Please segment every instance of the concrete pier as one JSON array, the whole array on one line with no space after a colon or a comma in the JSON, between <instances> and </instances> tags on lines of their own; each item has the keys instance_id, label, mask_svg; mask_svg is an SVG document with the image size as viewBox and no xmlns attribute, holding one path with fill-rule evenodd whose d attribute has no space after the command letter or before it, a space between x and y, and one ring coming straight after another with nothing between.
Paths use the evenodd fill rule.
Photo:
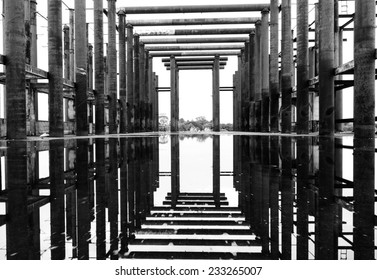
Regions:
<instances>
[{"instance_id":1,"label":"concrete pier","mask_svg":"<svg viewBox=\"0 0 377 280\"><path fill-rule=\"evenodd\" d=\"M262 79L261 56L261 21L258 21L256 24L255 47L254 51L255 59L255 131L260 132L262 129L262 94Z\"/></svg>"},{"instance_id":2,"label":"concrete pier","mask_svg":"<svg viewBox=\"0 0 377 280\"><path fill-rule=\"evenodd\" d=\"M140 71L139 73L140 67L140 38L138 34L134 34L134 44L133 48L134 56L134 70L133 68L134 74L133 72L134 78L134 126L135 132L140 132L141 128L140 117L140 99L141 101L140 94Z\"/></svg>"},{"instance_id":3,"label":"concrete pier","mask_svg":"<svg viewBox=\"0 0 377 280\"><path fill-rule=\"evenodd\" d=\"M219 90L220 86L219 74L220 66L219 60L219 56L215 56L215 59L213 67L213 84L212 82L213 88L213 101L212 105L213 115L212 121L213 119L213 131L220 131L220 94Z\"/></svg>"},{"instance_id":4,"label":"concrete pier","mask_svg":"<svg viewBox=\"0 0 377 280\"><path fill-rule=\"evenodd\" d=\"M127 68L126 61L126 43L125 14L119 11L118 17L119 49L119 95L120 102L119 131L121 133L127 133L127 87L126 66Z\"/></svg>"},{"instance_id":5,"label":"concrete pier","mask_svg":"<svg viewBox=\"0 0 377 280\"><path fill-rule=\"evenodd\" d=\"M269 38L268 34L269 26L269 10L265 8L262 12L261 29L261 69L262 75L261 92L262 94L261 99L262 102L261 107L261 124L263 132L270 132L270 100L269 77Z\"/></svg>"},{"instance_id":6,"label":"concrete pier","mask_svg":"<svg viewBox=\"0 0 377 280\"><path fill-rule=\"evenodd\" d=\"M109 107L109 134L113 134L117 133L117 125L116 120L117 116L117 112L116 108L117 104L117 79L118 81L117 72L117 61L116 38L116 0L108 0L108 45L107 52L108 74L108 85Z\"/></svg>"},{"instance_id":7,"label":"concrete pier","mask_svg":"<svg viewBox=\"0 0 377 280\"><path fill-rule=\"evenodd\" d=\"M134 106L134 87L133 78L134 80L133 73L133 37L133 27L130 25L126 25L126 33L127 43L126 41L127 49L127 60L126 64L127 86L127 119L128 117L127 124L128 122L127 132L134 132L134 121L135 123L134 116L135 111Z\"/></svg>"},{"instance_id":8,"label":"concrete pier","mask_svg":"<svg viewBox=\"0 0 377 280\"><path fill-rule=\"evenodd\" d=\"M179 118L178 113L179 108L177 86L177 78L178 72L174 56L171 56L170 61L171 68L170 71L170 82L171 94L170 96L171 100L170 104L171 104L170 112L171 112L170 120L171 126L171 131L173 132L177 132L178 130L178 122Z\"/></svg>"}]
</instances>

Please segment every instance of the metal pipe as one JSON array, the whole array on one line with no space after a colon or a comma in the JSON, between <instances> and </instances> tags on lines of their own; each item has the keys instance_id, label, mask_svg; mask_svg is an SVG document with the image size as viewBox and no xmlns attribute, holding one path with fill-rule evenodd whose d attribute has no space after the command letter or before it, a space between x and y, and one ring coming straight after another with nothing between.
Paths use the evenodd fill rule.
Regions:
<instances>
[{"instance_id":1,"label":"metal pipe","mask_svg":"<svg viewBox=\"0 0 377 280\"><path fill-rule=\"evenodd\" d=\"M213 109L212 107L213 113L213 131L217 132L220 131L220 103L219 86L220 88L219 73L220 67L219 56L215 56L215 60L213 68L213 84L212 82L213 88L213 101L212 99L213 105Z\"/></svg>"},{"instance_id":2,"label":"metal pipe","mask_svg":"<svg viewBox=\"0 0 377 280\"><path fill-rule=\"evenodd\" d=\"M281 68L282 82L281 86L282 88L282 101L281 114L282 118L281 123L281 131L284 133L291 133L291 105L292 83L292 64L293 62L291 53L292 49L291 16L291 0L282 0L282 44L281 59L282 63Z\"/></svg>"},{"instance_id":3,"label":"metal pipe","mask_svg":"<svg viewBox=\"0 0 377 280\"><path fill-rule=\"evenodd\" d=\"M117 101L117 61L116 38L116 0L108 0L108 61L108 80L109 110L109 134L113 134L117 133L117 126L116 119L117 113L116 109Z\"/></svg>"},{"instance_id":4,"label":"metal pipe","mask_svg":"<svg viewBox=\"0 0 377 280\"><path fill-rule=\"evenodd\" d=\"M133 27L130 25L126 25L127 39L127 59L126 64L127 86L127 113L128 125L127 129L129 133L134 131L134 92L133 87L134 89L133 82Z\"/></svg>"},{"instance_id":5,"label":"metal pipe","mask_svg":"<svg viewBox=\"0 0 377 280\"><path fill-rule=\"evenodd\" d=\"M62 39L62 5L61 1L48 1L48 50L49 72L49 97L48 101L49 107L49 135L55 137L60 137L64 136L63 109L63 61L62 57L63 52Z\"/></svg>"},{"instance_id":6,"label":"metal pipe","mask_svg":"<svg viewBox=\"0 0 377 280\"><path fill-rule=\"evenodd\" d=\"M179 51L155 52L149 52L152 57L170 57L171 55L178 56L206 56L217 55L236 56L240 54L240 50L214 50L212 51Z\"/></svg>"},{"instance_id":7,"label":"metal pipe","mask_svg":"<svg viewBox=\"0 0 377 280\"><path fill-rule=\"evenodd\" d=\"M167 45L159 46L148 46L147 45L146 50L151 51L163 51L190 50L223 50L240 49L244 47L244 44L233 44L209 45L205 45L199 44L201 45L179 45L165 46Z\"/></svg>"},{"instance_id":8,"label":"metal pipe","mask_svg":"<svg viewBox=\"0 0 377 280\"><path fill-rule=\"evenodd\" d=\"M203 18L181 19L183 18L177 19L161 19L133 20L129 20L126 22L134 26L160 26L183 25L208 25L231 24L252 24L261 19L257 17L241 17L239 18Z\"/></svg>"},{"instance_id":9,"label":"metal pipe","mask_svg":"<svg viewBox=\"0 0 377 280\"><path fill-rule=\"evenodd\" d=\"M215 58L214 59L214 55L213 57L176 57L176 59L177 63L182 62L186 62L186 61L190 62L201 61L209 61L213 62ZM228 61L228 57L219 57L219 61ZM170 59L162 59L161 61L164 63L169 62L170 62Z\"/></svg>"},{"instance_id":10,"label":"metal pipe","mask_svg":"<svg viewBox=\"0 0 377 280\"><path fill-rule=\"evenodd\" d=\"M4 5L5 19L5 54L7 58L5 87L6 91L6 99L7 139L22 139L26 138L26 100L25 89L26 85L25 76L25 46L26 48L25 40L24 11L24 4L23 0L17 0L13 1L5 1Z\"/></svg>"},{"instance_id":11,"label":"metal pipe","mask_svg":"<svg viewBox=\"0 0 377 280\"><path fill-rule=\"evenodd\" d=\"M127 133L127 92L126 69L126 49L125 18L125 14L122 12L118 12L118 25L119 47L119 86L120 106L121 104L120 113L120 120L119 129L120 133Z\"/></svg>"},{"instance_id":12,"label":"metal pipe","mask_svg":"<svg viewBox=\"0 0 377 280\"><path fill-rule=\"evenodd\" d=\"M269 41L268 35L269 23L269 9L262 9L261 33L261 71L262 75L261 92L262 96L261 115L262 121L261 119L262 129L263 132L268 132L269 130L270 99L269 84Z\"/></svg>"},{"instance_id":13,"label":"metal pipe","mask_svg":"<svg viewBox=\"0 0 377 280\"><path fill-rule=\"evenodd\" d=\"M319 93L320 97L319 102L319 131L320 135L333 135L335 131L334 94L334 20L334 0L327 1L319 1L320 21L319 57Z\"/></svg>"},{"instance_id":14,"label":"metal pipe","mask_svg":"<svg viewBox=\"0 0 377 280\"><path fill-rule=\"evenodd\" d=\"M309 75L309 58L308 49L309 45L308 30L308 0L302 0L297 3L297 121L296 130L298 134L307 134L309 131L309 89L308 85Z\"/></svg>"},{"instance_id":15,"label":"metal pipe","mask_svg":"<svg viewBox=\"0 0 377 280\"><path fill-rule=\"evenodd\" d=\"M229 43L246 42L248 39L248 37L239 36L237 37L215 37L211 36L213 37L188 37L190 38L185 37L181 37L173 38L175 37L159 38L153 38L145 37L141 38L141 42L145 43L146 45L157 44L171 44L178 43L176 44L191 43Z\"/></svg>"},{"instance_id":16,"label":"metal pipe","mask_svg":"<svg viewBox=\"0 0 377 280\"><path fill-rule=\"evenodd\" d=\"M375 130L375 49L375 37L374 30L375 19L374 15L375 11L375 2L368 0L366 1L356 1L355 23L354 58L355 63L354 84L354 128L355 138L374 138Z\"/></svg>"},{"instance_id":17,"label":"metal pipe","mask_svg":"<svg viewBox=\"0 0 377 280\"><path fill-rule=\"evenodd\" d=\"M137 33L141 36L162 36L191 35L221 35L228 34L226 35L233 34L248 34L251 32L252 28L235 28L221 29L217 29L211 28L213 29L177 29L167 30L145 31L141 31Z\"/></svg>"},{"instance_id":18,"label":"metal pipe","mask_svg":"<svg viewBox=\"0 0 377 280\"><path fill-rule=\"evenodd\" d=\"M271 9L270 14L270 75L269 73L270 81L270 126L271 132L275 132L275 133L279 131L279 95L280 97L279 88L279 13L278 0L271 0L270 5Z\"/></svg>"},{"instance_id":19,"label":"metal pipe","mask_svg":"<svg viewBox=\"0 0 377 280\"><path fill-rule=\"evenodd\" d=\"M256 11L260 11L265 8L269 8L269 4L239 4L235 5L230 4L226 5L195 5L173 6L143 6L139 7L129 6L121 7L120 10L123 10L127 14L143 14L166 13L196 13L213 12L217 13L222 12L239 12Z\"/></svg>"}]
</instances>

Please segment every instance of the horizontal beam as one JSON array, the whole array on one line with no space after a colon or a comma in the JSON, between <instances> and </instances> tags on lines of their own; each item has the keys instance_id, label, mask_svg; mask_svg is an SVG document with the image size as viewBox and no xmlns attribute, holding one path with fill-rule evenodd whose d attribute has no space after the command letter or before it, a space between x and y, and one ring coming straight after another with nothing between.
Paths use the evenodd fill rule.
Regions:
<instances>
[{"instance_id":1,"label":"horizontal beam","mask_svg":"<svg viewBox=\"0 0 377 280\"><path fill-rule=\"evenodd\" d=\"M176 62L177 66L199 66L197 65L204 66L212 66L214 65L214 61L182 61L180 62ZM168 62L163 64L165 65L163 66L170 67L170 62ZM226 65L226 62L220 62L221 67Z\"/></svg>"},{"instance_id":2,"label":"horizontal beam","mask_svg":"<svg viewBox=\"0 0 377 280\"><path fill-rule=\"evenodd\" d=\"M269 4L237 4L233 5L229 4L227 5L195 5L173 6L142 6L140 7L126 6L118 9L118 12L123 12L127 14L145 14L168 13L189 13L220 12L240 12L261 11L266 8L269 8Z\"/></svg>"},{"instance_id":3,"label":"horizontal beam","mask_svg":"<svg viewBox=\"0 0 377 280\"><path fill-rule=\"evenodd\" d=\"M0 64L5 64L5 56L4 55L0 55Z\"/></svg>"},{"instance_id":4,"label":"horizontal beam","mask_svg":"<svg viewBox=\"0 0 377 280\"><path fill-rule=\"evenodd\" d=\"M27 77L33 78L44 79L48 79L48 72L47 72L36 67L32 66L28 64L26 64L25 67L25 69Z\"/></svg>"},{"instance_id":5,"label":"horizontal beam","mask_svg":"<svg viewBox=\"0 0 377 280\"><path fill-rule=\"evenodd\" d=\"M210 57L178 57L176 58L176 62L191 61L189 62L196 61L211 61L213 62L215 58L214 56ZM228 58L226 57L221 57L220 56L219 61L228 61ZM163 59L161 60L163 63L170 62L170 58L166 59Z\"/></svg>"},{"instance_id":6,"label":"horizontal beam","mask_svg":"<svg viewBox=\"0 0 377 280\"><path fill-rule=\"evenodd\" d=\"M202 44L198 45L174 45L154 46L148 46L144 48L148 51L165 51L186 50L220 50L241 49L245 47L244 44L220 44L222 45L216 44L211 44L213 45L205 44Z\"/></svg>"},{"instance_id":7,"label":"horizontal beam","mask_svg":"<svg viewBox=\"0 0 377 280\"><path fill-rule=\"evenodd\" d=\"M213 66L178 66L177 69L180 70L212 70L213 68ZM168 70L171 70L171 68L169 67L165 68ZM220 69L225 69L225 67L221 66Z\"/></svg>"},{"instance_id":8,"label":"horizontal beam","mask_svg":"<svg viewBox=\"0 0 377 280\"><path fill-rule=\"evenodd\" d=\"M185 37L175 38L141 38L141 43L142 41L145 45L156 44L171 44L188 43L186 44L195 43L228 43L247 42L250 38L245 36L240 36L238 37L203 37L189 38Z\"/></svg>"},{"instance_id":9,"label":"horizontal beam","mask_svg":"<svg viewBox=\"0 0 377 280\"><path fill-rule=\"evenodd\" d=\"M236 24L253 24L262 19L259 17L240 17L238 18L201 18L185 19L181 18L179 19L158 19L136 20L127 20L127 24L134 26L165 26L188 25L205 25Z\"/></svg>"},{"instance_id":10,"label":"horizontal beam","mask_svg":"<svg viewBox=\"0 0 377 280\"><path fill-rule=\"evenodd\" d=\"M213 56L217 55L230 56L236 56L241 54L242 53L238 50L215 50L211 51L179 51L159 52L149 52L149 54L153 57L162 57L181 56Z\"/></svg>"},{"instance_id":11,"label":"horizontal beam","mask_svg":"<svg viewBox=\"0 0 377 280\"><path fill-rule=\"evenodd\" d=\"M213 29L177 29L165 30L147 31L143 31L137 32L138 35L143 36L164 36L185 35L221 35L228 34L226 35L233 34L249 34L255 29L251 28L233 28L221 29L217 29L211 28Z\"/></svg>"}]
</instances>

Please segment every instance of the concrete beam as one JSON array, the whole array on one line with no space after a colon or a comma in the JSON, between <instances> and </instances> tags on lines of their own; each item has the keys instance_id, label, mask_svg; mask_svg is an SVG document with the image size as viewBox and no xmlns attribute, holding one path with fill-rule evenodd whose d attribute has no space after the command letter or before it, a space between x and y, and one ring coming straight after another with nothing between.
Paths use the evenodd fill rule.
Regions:
<instances>
[{"instance_id":1,"label":"concrete beam","mask_svg":"<svg viewBox=\"0 0 377 280\"><path fill-rule=\"evenodd\" d=\"M231 43L244 42L248 41L249 38L244 36L240 36L236 37L188 37L190 38L185 37L181 37L173 38L175 37L159 38L149 38L147 37L141 38L141 42L142 42L147 45L158 44L182 44L187 43L185 44L198 43Z\"/></svg>"},{"instance_id":2,"label":"concrete beam","mask_svg":"<svg viewBox=\"0 0 377 280\"><path fill-rule=\"evenodd\" d=\"M210 57L210 56L208 57L177 57L176 59L177 63L179 62L183 62L190 61L188 62L201 61L209 61L213 62L215 58L213 57L215 56ZM228 61L228 57L219 57L219 61ZM161 60L163 63L170 62L170 59L163 59Z\"/></svg>"},{"instance_id":3,"label":"concrete beam","mask_svg":"<svg viewBox=\"0 0 377 280\"><path fill-rule=\"evenodd\" d=\"M127 14L145 14L168 13L196 13L213 12L217 13L222 12L241 12L256 11L260 11L266 8L269 8L269 4L239 4L235 5L230 4L226 5L195 5L173 6L145 6L139 7L127 6L119 8L119 11L123 11Z\"/></svg>"},{"instance_id":4,"label":"concrete beam","mask_svg":"<svg viewBox=\"0 0 377 280\"><path fill-rule=\"evenodd\" d=\"M208 66L202 65L204 66L180 66L176 68L179 70L212 70L213 68L213 66ZM218 69L220 69L222 70L226 68L222 66ZM170 70L171 70L171 67L168 67L165 69Z\"/></svg>"},{"instance_id":5,"label":"concrete beam","mask_svg":"<svg viewBox=\"0 0 377 280\"><path fill-rule=\"evenodd\" d=\"M213 29L177 29L167 30L145 31L141 31L137 33L141 36L167 36L186 35L184 36L191 35L221 35L228 34L226 35L233 34L249 34L252 30L252 28L233 28L221 29L217 29L211 28Z\"/></svg>"},{"instance_id":6,"label":"concrete beam","mask_svg":"<svg viewBox=\"0 0 377 280\"><path fill-rule=\"evenodd\" d=\"M209 25L232 24L252 24L261 19L257 17L241 17L239 18L208 18L178 19L161 19L139 20L128 20L127 23L136 26L165 26L188 25Z\"/></svg>"},{"instance_id":7,"label":"concrete beam","mask_svg":"<svg viewBox=\"0 0 377 280\"><path fill-rule=\"evenodd\" d=\"M152 51L148 53L153 57L170 57L171 55L178 56L213 56L217 54L219 55L228 56L236 56L240 54L239 50L215 50L211 51L179 51L155 52Z\"/></svg>"},{"instance_id":8,"label":"concrete beam","mask_svg":"<svg viewBox=\"0 0 377 280\"><path fill-rule=\"evenodd\" d=\"M216 44L211 44L213 45L207 44L201 44L197 45L172 45L166 46L168 45L160 46L147 46L146 49L148 51L163 51L190 50L223 50L240 49L244 48L244 44L220 44L222 45Z\"/></svg>"},{"instance_id":9,"label":"concrete beam","mask_svg":"<svg viewBox=\"0 0 377 280\"><path fill-rule=\"evenodd\" d=\"M213 66L215 62L216 61L179 61L181 62L176 62L177 66ZM224 66L228 63L224 62L220 62L218 63L222 66ZM168 63L164 63L164 66L169 67L170 67L170 62Z\"/></svg>"}]
</instances>

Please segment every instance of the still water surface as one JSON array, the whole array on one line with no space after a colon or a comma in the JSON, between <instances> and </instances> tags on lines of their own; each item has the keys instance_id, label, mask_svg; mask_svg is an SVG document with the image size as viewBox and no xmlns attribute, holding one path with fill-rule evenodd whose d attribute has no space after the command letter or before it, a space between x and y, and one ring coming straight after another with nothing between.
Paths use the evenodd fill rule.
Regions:
<instances>
[{"instance_id":1,"label":"still water surface","mask_svg":"<svg viewBox=\"0 0 377 280\"><path fill-rule=\"evenodd\" d=\"M3 142L1 147L0 238L0 259L122 259L127 258L196 259L372 259L377 258L376 239L377 235L376 222L375 150L374 141L358 142L349 137L334 139L313 137L297 138L291 137L236 135L166 135L143 137L105 138L37 141Z\"/></svg>"}]
</instances>

